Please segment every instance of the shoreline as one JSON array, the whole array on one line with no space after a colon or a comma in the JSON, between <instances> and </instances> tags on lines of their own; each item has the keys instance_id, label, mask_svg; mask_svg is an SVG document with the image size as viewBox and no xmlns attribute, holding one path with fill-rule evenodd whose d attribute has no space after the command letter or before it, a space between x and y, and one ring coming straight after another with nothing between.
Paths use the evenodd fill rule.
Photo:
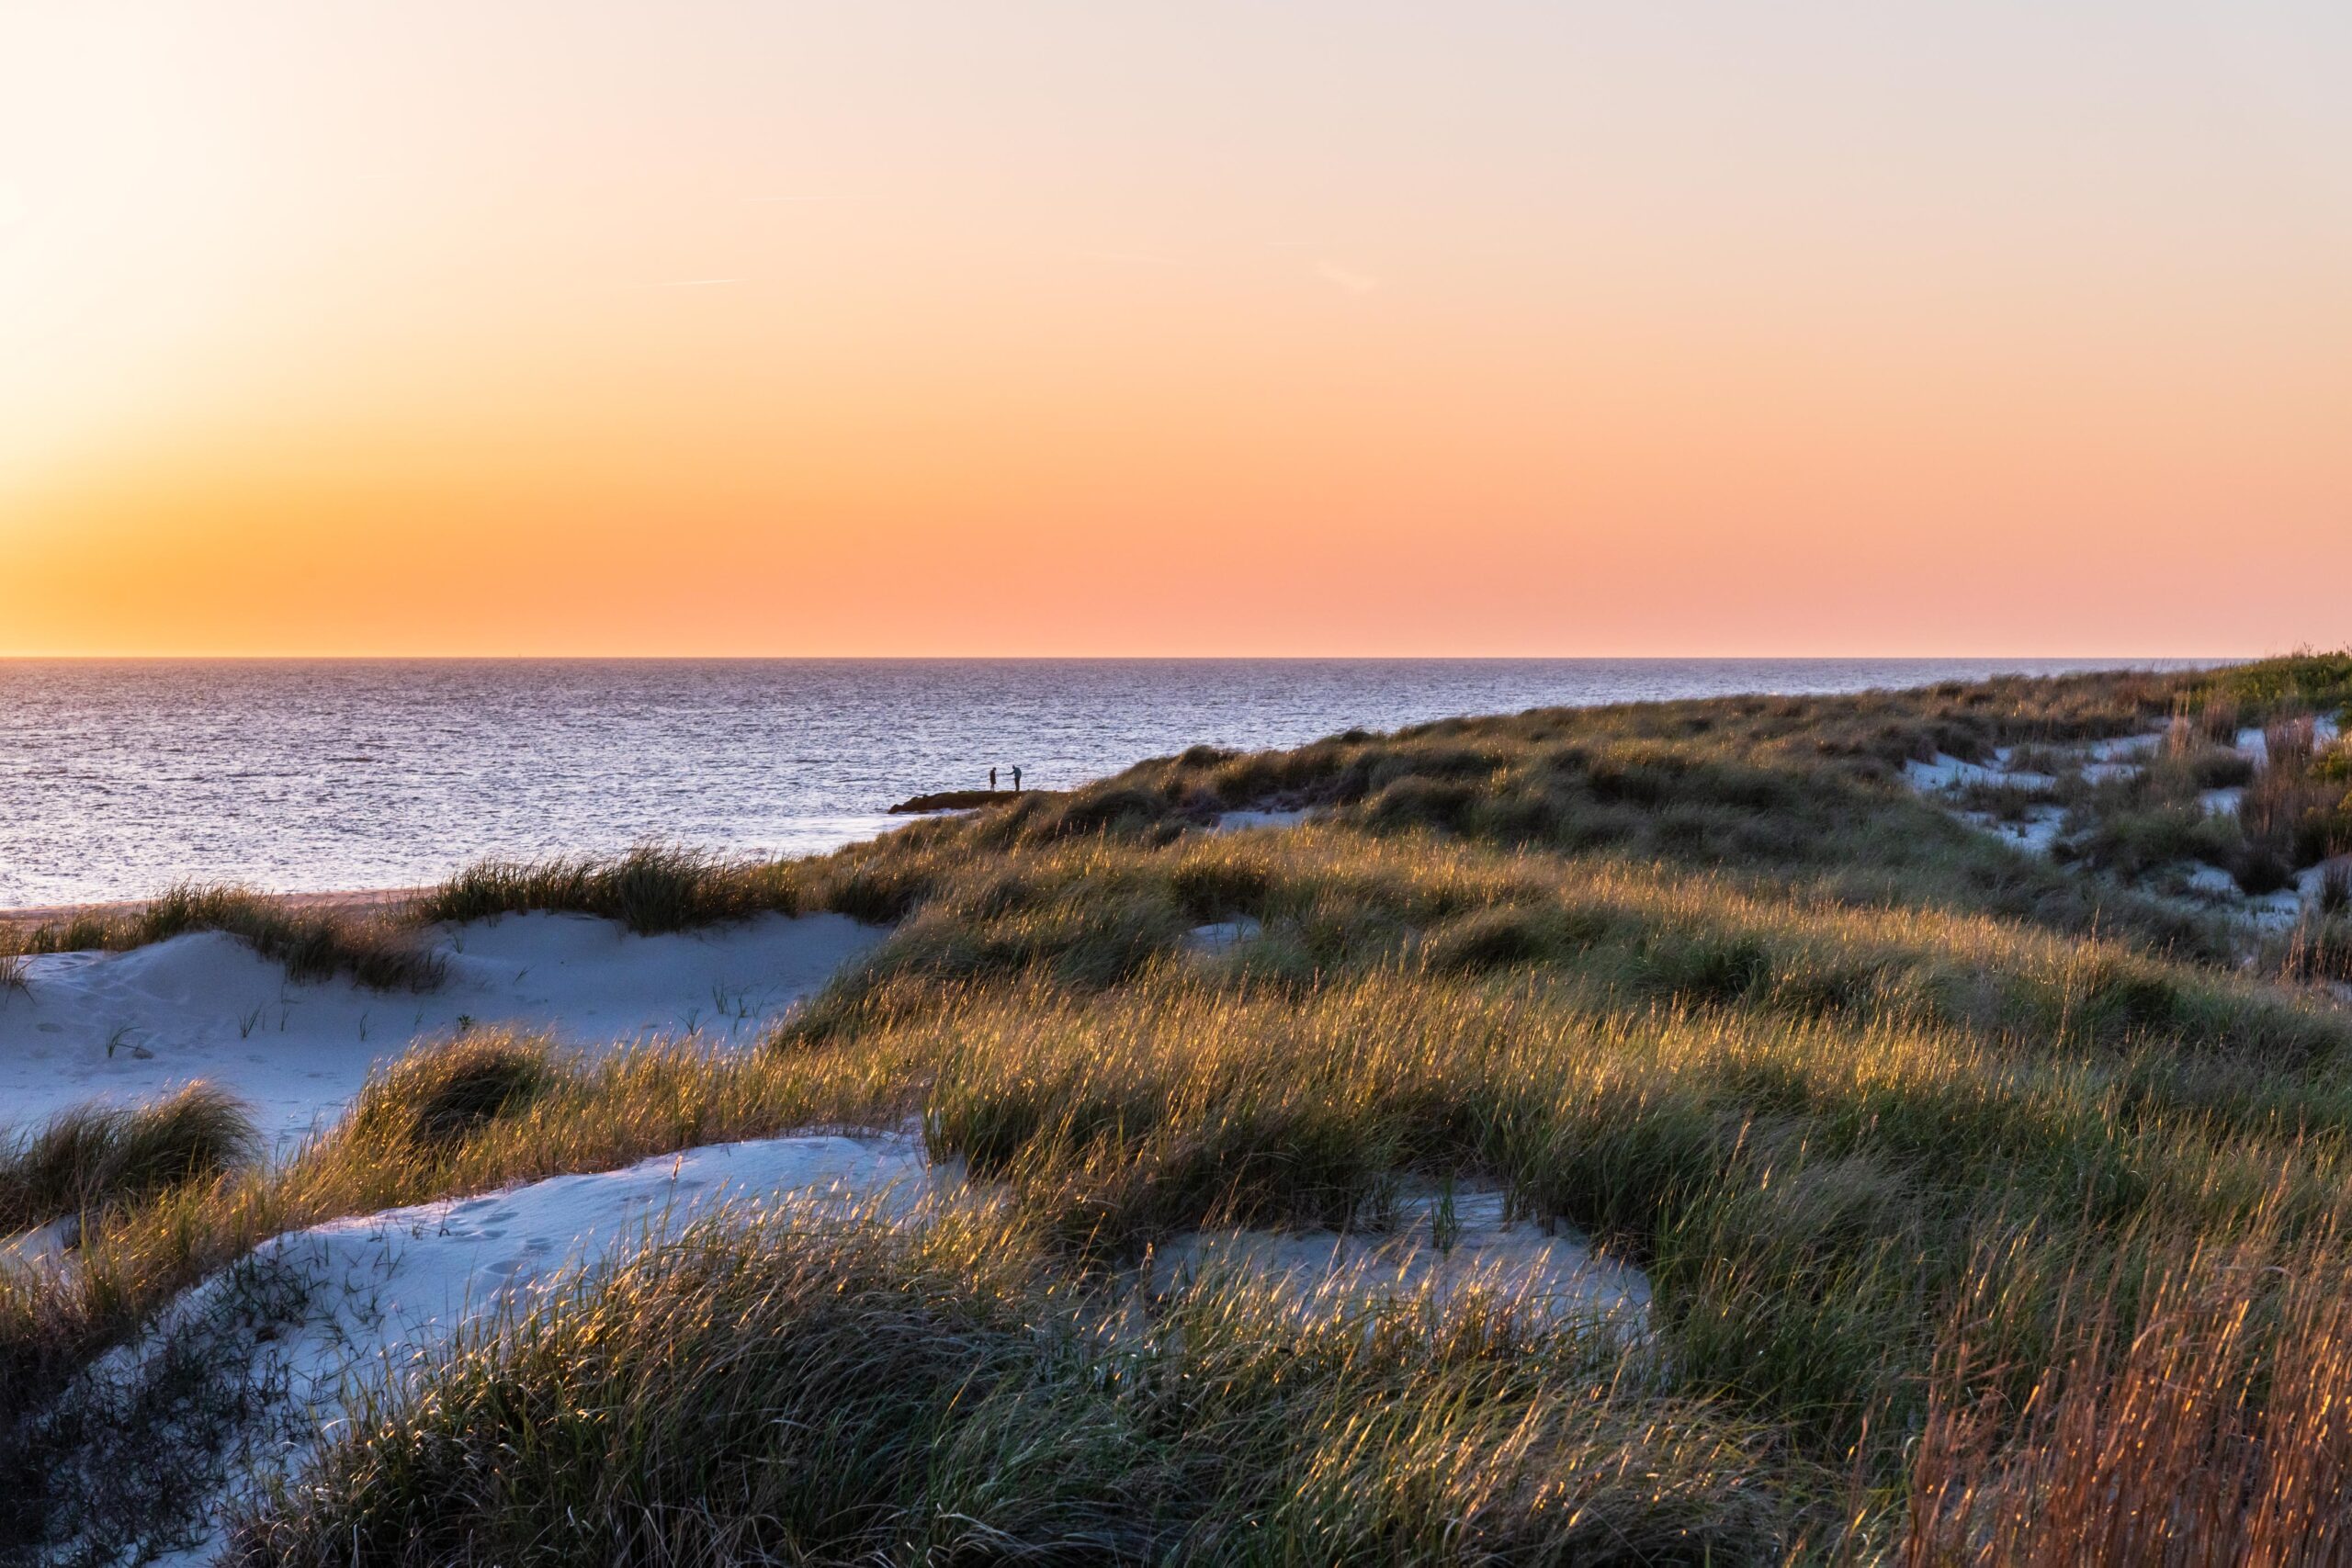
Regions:
<instances>
[{"instance_id":1,"label":"shoreline","mask_svg":"<svg viewBox=\"0 0 2352 1568\"><path fill-rule=\"evenodd\" d=\"M259 892L256 897L270 904L294 910L345 912L392 909L412 902L431 890L424 886L399 887L300 892ZM108 919L137 913L155 901L152 897L61 904L0 908L0 932L21 932L86 918Z\"/></svg>"}]
</instances>

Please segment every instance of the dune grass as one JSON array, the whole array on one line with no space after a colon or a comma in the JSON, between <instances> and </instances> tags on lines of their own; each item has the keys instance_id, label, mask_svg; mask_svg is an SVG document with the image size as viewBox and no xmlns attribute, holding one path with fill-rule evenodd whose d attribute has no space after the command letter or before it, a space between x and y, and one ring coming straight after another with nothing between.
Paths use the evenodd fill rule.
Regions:
<instances>
[{"instance_id":1,"label":"dune grass","mask_svg":"<svg viewBox=\"0 0 2352 1568\"><path fill-rule=\"evenodd\" d=\"M345 1115L352 1137L363 1145L390 1148L443 1149L461 1142L468 1134L528 1105L555 1083L561 1068L547 1041L501 1031L464 1035L443 1046L406 1055L371 1077Z\"/></svg>"},{"instance_id":2,"label":"dune grass","mask_svg":"<svg viewBox=\"0 0 2352 1568\"><path fill-rule=\"evenodd\" d=\"M149 1200L183 1183L200 1181L253 1163L261 1143L244 1107L232 1098L207 1084L193 1083L158 1101L126 1107L96 1104L67 1110L0 1153L0 1235L70 1216L92 1214Z\"/></svg>"},{"instance_id":3,"label":"dune grass","mask_svg":"<svg viewBox=\"0 0 2352 1568\"><path fill-rule=\"evenodd\" d=\"M2279 1063L2122 1042L2089 1054L1959 1027L1796 1020L1736 1008L1620 1008L1537 967L1501 976L1384 969L1297 991L1216 964L1181 961L1108 989L1071 990L1044 972L941 988L902 982L863 996L860 1024L731 1055L675 1047L581 1059L499 1036L462 1041L392 1067L339 1125L288 1165L182 1190L92 1227L78 1277L16 1289L14 1324L80 1325L83 1362L186 1285L278 1231L317 1220L797 1126L888 1126L918 1113L931 1145L994 1186L1056 1290L1114 1277L1154 1242L1204 1224L1373 1224L1401 1175L1451 1175L1500 1181L1523 1211L1577 1221L1648 1269L1670 1368L1644 1381L1640 1398L1742 1436L1741 1489L1760 1489L1770 1533L1823 1529L1823 1475L1861 1466L1878 1493L1898 1486L1955 1301L1993 1297L2008 1359L1979 1379L2005 1390L2075 1356L2062 1310L2070 1291L2105 1290L2128 1310L2147 1257L2188 1236L2252 1233L2306 1242L2341 1224L2352 1089L2331 1059ZM312 1503L338 1521L333 1486Z\"/></svg>"},{"instance_id":4,"label":"dune grass","mask_svg":"<svg viewBox=\"0 0 2352 1568\"><path fill-rule=\"evenodd\" d=\"M715 1222L450 1349L413 1393L370 1406L310 1481L265 1505L242 1525L239 1560L254 1563L679 1562L1323 1562L1430 1559L1524 1562L1752 1561L1771 1555L1792 1535L1788 1501L1753 1484L1762 1460L1757 1434L1682 1402L1648 1397L1618 1346L1484 1295L1403 1303L1306 1322L1261 1288L1228 1279L1188 1286L1142 1329L1119 1337L1060 1286L1049 1254L1002 1210L951 1205L897 1225L800 1207Z\"/></svg>"},{"instance_id":5,"label":"dune grass","mask_svg":"<svg viewBox=\"0 0 2352 1568\"><path fill-rule=\"evenodd\" d=\"M2335 1563L2351 1555L2352 1429L2342 1418L2343 1393L2352 1371L2352 1295L2341 1256L2313 1247L2285 1254L2255 1239L2190 1246L2158 1266L2135 1315L2120 1310L2110 1292L2079 1303L2065 1358L2045 1369L2015 1404L1975 1384L1971 1357L1981 1353L1964 1308L1946 1345L1908 1497L1905 1561L1933 1564L2067 1565L2091 1562Z\"/></svg>"},{"instance_id":6,"label":"dune grass","mask_svg":"<svg viewBox=\"0 0 2352 1568\"><path fill-rule=\"evenodd\" d=\"M306 909L238 886L181 883L145 903L119 913L95 913L40 926L6 940L16 957L74 951L125 951L199 931L222 931L249 942L261 954L282 963L294 980L320 980L344 974L377 989L427 990L440 982L439 964L419 942L411 923L393 916L358 916L321 909Z\"/></svg>"},{"instance_id":7,"label":"dune grass","mask_svg":"<svg viewBox=\"0 0 2352 1568\"><path fill-rule=\"evenodd\" d=\"M62 1474L38 1412L185 1287L281 1231L335 1217L787 1129L920 1127L934 1156L964 1161L981 1196L901 1226L871 1215L735 1215L464 1340L321 1453L315 1472L245 1522L250 1561L856 1560L2069 1562L2211 1548L2213 1562L2302 1562L2346 1529L2336 1424L2306 1393L2340 1376L2352 1128L2352 1015L2321 987L2352 947L2327 910L2256 964L2228 931L2083 870L2033 862L1914 797L1903 761L2168 730L2165 791L2219 778L2219 732L2323 709L2333 663L2242 673L1987 683L1857 698L1737 700L1460 721L1247 757L1201 748L1060 796L1028 796L805 863L731 863L650 847L624 860L478 868L427 899L421 919L577 909L651 931L776 910L895 919L895 933L754 1051L673 1043L582 1055L479 1032L388 1066L343 1120L278 1164L232 1166L96 1211L74 1269L0 1279L0 1471ZM1518 1213L1574 1224L1648 1273L1654 1339L1632 1348L1472 1299L1320 1326L1239 1279L1148 1303L1128 1293L1150 1249L1201 1225L1382 1225L1407 1181L1494 1183ZM1311 804L1317 820L1277 832L1205 833L1221 809ZM59 1506L33 1491L0 1528L34 1540ZM1202 949L1202 925L1249 932Z\"/></svg>"},{"instance_id":8,"label":"dune grass","mask_svg":"<svg viewBox=\"0 0 2352 1568\"><path fill-rule=\"evenodd\" d=\"M2088 784L2077 773L2049 793L2069 807L2070 832L2056 845L2060 856L2132 881L2189 862L2227 870L2244 893L2258 897L2293 886L2301 871L2352 850L2352 746L2339 740L2320 746L2315 717L2344 713L2344 691L2327 660L2290 660L2220 674L2201 707L2184 691L2163 743L2130 775ZM2239 792L2232 809L2209 810L2202 793L2223 788ZM2243 726L2263 737L2257 758L2234 749ZM2272 692L2267 701L2255 704L2226 694L2234 687Z\"/></svg>"},{"instance_id":9,"label":"dune grass","mask_svg":"<svg viewBox=\"0 0 2352 1568\"><path fill-rule=\"evenodd\" d=\"M795 863L733 860L675 847L650 843L615 860L556 859L538 862L489 862L470 867L426 895L414 912L424 921L466 921L512 912L548 910L592 914L612 919L640 933L667 931L777 911L798 912L803 881Z\"/></svg>"},{"instance_id":10,"label":"dune grass","mask_svg":"<svg viewBox=\"0 0 2352 1568\"><path fill-rule=\"evenodd\" d=\"M660 1153L813 1125L897 1125L911 1112L921 1087L917 1070L874 1056L814 1060L771 1052L718 1052L688 1041L590 1058L557 1051L542 1039L488 1031L420 1047L376 1074L347 1115L281 1162L234 1164L85 1215L73 1268L26 1271L0 1266L0 1555L41 1540L61 1513L81 1506L82 1471L60 1447L76 1440L77 1426L51 1418L83 1369L148 1325L180 1292L244 1258L267 1237L326 1221L571 1171L610 1169ZM160 1444L175 1440L167 1426L151 1435Z\"/></svg>"},{"instance_id":11,"label":"dune grass","mask_svg":"<svg viewBox=\"0 0 2352 1568\"><path fill-rule=\"evenodd\" d=\"M1234 960L1240 980L1297 987L1382 968L1475 976L1530 968L1577 980L1611 1005L1724 1006L1794 1018L1894 1016L2073 1045L2117 1045L2145 1034L2273 1057L2333 1055L2352 1038L2339 1012L2233 973L2171 960L2124 937L2062 937L2019 922L1939 909L1854 906L1827 896L1770 896L1743 879L1600 857L1561 858L1497 850L1422 833L1396 836L1309 826L1266 838L1193 838L1159 849L1093 840L1003 852L980 874L944 887L793 1025L796 1037L821 1035L872 991L910 985L939 986L1040 969L1080 989L1118 984L1182 952L1192 927L1244 917L1260 930Z\"/></svg>"}]
</instances>

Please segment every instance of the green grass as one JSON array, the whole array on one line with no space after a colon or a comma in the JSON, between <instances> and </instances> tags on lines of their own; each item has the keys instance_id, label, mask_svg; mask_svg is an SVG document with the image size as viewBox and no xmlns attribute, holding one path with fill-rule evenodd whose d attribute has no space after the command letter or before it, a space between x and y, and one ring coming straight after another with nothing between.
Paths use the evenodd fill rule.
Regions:
<instances>
[{"instance_id":1,"label":"green grass","mask_svg":"<svg viewBox=\"0 0 2352 1568\"><path fill-rule=\"evenodd\" d=\"M840 1213L732 1216L462 1341L332 1442L312 1476L246 1521L249 1560L1441 1562L2102 1561L2177 1551L2145 1530L2193 1529L2217 1562L2288 1562L2344 1530L2342 1438L2301 1391L2352 1365L2352 1319L2331 1306L2352 1262L2352 1015L2321 983L2352 976L2342 909L2252 953L2240 933L2098 870L2175 853L2129 840L2195 829L2172 808L2229 773L2215 740L2320 705L2335 664L2306 659L2220 674L2007 682L1849 698L1747 699L1464 720L1245 757L1200 748L1066 795L1024 796L808 862L735 863L650 847L622 860L477 868L424 900L420 918L465 919L530 908L605 914L640 930L827 909L899 922L892 935L755 1051L642 1046L586 1057L500 1033L465 1037L387 1066L342 1122L274 1166L235 1164L98 1206L70 1274L0 1277L0 1434L28 1474L54 1456L33 1413L189 1284L289 1226L798 1127L920 1127L982 1188L910 1226ZM1633 1348L1476 1296L1329 1324L1241 1277L1147 1301L1133 1284L1150 1250L1198 1226L1376 1224L1405 1182L1491 1182L1521 1213L1575 1224L1648 1272L1655 1341ZM2054 791L2113 840L2066 867L2027 858L1913 795L1902 761L2148 732L2179 722L2142 782ZM1204 833L1222 809L1311 804L1317 821L1275 832ZM1248 920L1254 935L1216 953L1193 950L1194 926ZM64 1506L32 1495L0 1527L31 1537Z\"/></svg>"}]
</instances>

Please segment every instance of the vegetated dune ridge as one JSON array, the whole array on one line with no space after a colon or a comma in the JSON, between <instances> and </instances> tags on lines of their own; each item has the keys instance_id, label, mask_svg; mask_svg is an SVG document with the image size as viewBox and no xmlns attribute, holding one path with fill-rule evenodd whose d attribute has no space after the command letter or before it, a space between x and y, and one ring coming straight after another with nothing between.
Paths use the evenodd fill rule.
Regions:
<instances>
[{"instance_id":1,"label":"vegetated dune ridge","mask_svg":"<svg viewBox=\"0 0 2352 1568\"><path fill-rule=\"evenodd\" d=\"M700 1032L723 1040L748 1040L881 937L881 930L828 913L795 919L775 914L695 931L639 934L595 916L537 913L417 932L419 983L379 988L338 974L301 981L228 931L196 930L129 951L57 953L26 960L21 987L0 1002L0 1100L14 1120L35 1122L100 1093L119 1100L203 1077L244 1100L273 1140L299 1137L356 1094L372 1064L398 1055L413 1041L480 1027L538 1030L582 1048Z\"/></svg>"},{"instance_id":2,"label":"vegetated dune ridge","mask_svg":"<svg viewBox=\"0 0 2352 1568\"><path fill-rule=\"evenodd\" d=\"M697 1146L815 1132L917 1130L927 1156L969 1174L969 1196L848 1215L795 1198L709 1214L467 1330L374 1393L228 1521L224 1550L241 1562L923 1561L944 1556L1207 1562L2340 1561L2352 1546L2345 1161L2352 1118L2346 918L2325 866L2347 843L2340 742L2300 741L2352 701L2352 656L2304 656L2209 673L2007 681L1852 698L1739 699L1461 720L1248 757L1199 749L1071 793L922 823L819 861L741 866L650 852L613 865L482 868L430 895L413 918L447 923L530 908L608 917L646 931L824 911L896 929L752 1048L674 1041L580 1055L482 1032L390 1067L299 1155L261 1164L224 1107L187 1099L94 1127L47 1180L26 1150L7 1176L15 1224L79 1218L79 1248L0 1283L11 1540L159 1541L174 1489L123 1452L192 1450L237 1422L200 1335L126 1402L85 1370L274 1235ZM1557 1310L1512 1279L1304 1302L1301 1286L1203 1232L1420 1234L1442 1254L1493 1193L1525 1223L1573 1226L1647 1282L1639 1323ZM2134 818L2175 812L2176 780L2086 775L2043 855L1905 764L1987 766L2161 732L2190 783L2257 800L2170 851ZM403 933L261 933L307 964L390 980ZM2287 927L2197 896L2183 863L2299 888ZM2233 786L2198 738L2289 730ZM249 1314L300 1314L250 1271Z\"/></svg>"}]
</instances>

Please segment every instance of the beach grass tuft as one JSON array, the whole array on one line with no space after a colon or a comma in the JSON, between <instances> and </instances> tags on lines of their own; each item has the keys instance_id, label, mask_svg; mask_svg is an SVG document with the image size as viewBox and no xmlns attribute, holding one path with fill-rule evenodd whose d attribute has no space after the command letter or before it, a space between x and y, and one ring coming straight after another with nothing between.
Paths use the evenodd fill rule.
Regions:
<instances>
[{"instance_id":1,"label":"beach grass tuft","mask_svg":"<svg viewBox=\"0 0 2352 1568\"><path fill-rule=\"evenodd\" d=\"M16 951L28 955L80 951L123 951L158 942L193 931L218 930L242 938L265 956L281 962L294 980L315 981L343 974L376 989L426 990L439 984L441 966L408 923L391 916L363 916L302 908L243 886L183 882L148 902L119 913L93 913L38 927L17 937Z\"/></svg>"},{"instance_id":2,"label":"beach grass tuft","mask_svg":"<svg viewBox=\"0 0 2352 1568\"><path fill-rule=\"evenodd\" d=\"M1779 1555L1794 1534L1788 1503L1754 1485L1763 1452L1755 1430L1695 1403L1645 1398L1637 1362L1604 1334L1546 1321L1489 1293L1414 1298L1307 1322L1262 1285L1227 1278L1186 1285L1120 1331L1055 1284L1050 1257L1014 1218L982 1205L936 1206L904 1223L796 1204L712 1223L450 1348L414 1386L372 1404L305 1483L265 1501L239 1524L240 1561L287 1565L370 1561L560 1562L660 1554L663 1561L1191 1561L1747 1562Z\"/></svg>"},{"instance_id":3,"label":"beach grass tuft","mask_svg":"<svg viewBox=\"0 0 2352 1568\"><path fill-rule=\"evenodd\" d=\"M539 910L592 914L612 919L640 933L663 932L774 912L797 913L801 906L801 879L791 863L731 859L672 845L647 842L615 859L553 859L537 862L487 862L471 866L426 894L414 913L422 920L455 922L488 919L507 913Z\"/></svg>"},{"instance_id":4,"label":"beach grass tuft","mask_svg":"<svg viewBox=\"0 0 2352 1568\"><path fill-rule=\"evenodd\" d=\"M198 1081L156 1101L132 1106L92 1104L65 1111L0 1154L0 1234L65 1217L86 1215L148 1200L184 1183L209 1179L252 1164L259 1156L260 1141L247 1111L237 1100L212 1086Z\"/></svg>"},{"instance_id":5,"label":"beach grass tuft","mask_svg":"<svg viewBox=\"0 0 2352 1568\"><path fill-rule=\"evenodd\" d=\"M488 1122L521 1111L555 1084L560 1073L552 1046L545 1038L488 1031L413 1050L368 1080L346 1114L353 1138L390 1145L409 1145L423 1149L445 1149Z\"/></svg>"}]
</instances>

